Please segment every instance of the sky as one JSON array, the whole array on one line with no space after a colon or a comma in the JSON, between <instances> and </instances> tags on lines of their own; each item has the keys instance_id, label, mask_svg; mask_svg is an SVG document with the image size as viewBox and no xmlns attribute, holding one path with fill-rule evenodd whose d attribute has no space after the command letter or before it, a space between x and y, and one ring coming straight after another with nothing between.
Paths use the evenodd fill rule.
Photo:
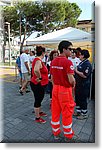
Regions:
<instances>
[{"instance_id":1,"label":"sky","mask_svg":"<svg viewBox=\"0 0 102 150\"><path fill-rule=\"evenodd\" d=\"M93 14L92 9L92 3L96 0L67 0L70 2L74 2L79 6L82 11L82 12L79 18L77 19L80 20L87 20L92 19L92 14L93 16L92 12Z\"/></svg>"},{"instance_id":2,"label":"sky","mask_svg":"<svg viewBox=\"0 0 102 150\"><path fill-rule=\"evenodd\" d=\"M92 19L92 14L93 16L92 12L93 14L92 9L92 3L96 0L67 0L72 3L73 2L74 2L79 6L82 11L82 12L79 18L77 19L80 20L87 20Z\"/></svg>"}]
</instances>

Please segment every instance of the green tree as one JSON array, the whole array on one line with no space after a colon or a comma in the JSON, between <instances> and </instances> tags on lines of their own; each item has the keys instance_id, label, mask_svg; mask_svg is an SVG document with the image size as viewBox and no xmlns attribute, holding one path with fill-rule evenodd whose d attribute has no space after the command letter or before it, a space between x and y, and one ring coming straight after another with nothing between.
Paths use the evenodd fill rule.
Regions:
<instances>
[{"instance_id":1,"label":"green tree","mask_svg":"<svg viewBox=\"0 0 102 150\"><path fill-rule=\"evenodd\" d=\"M57 1L53 0L49 0L42 3L43 20L44 28L43 28L45 33L51 31L55 29L60 29L71 26L74 27L76 26L78 19L78 18L80 15L82 11L81 10L77 4L75 3L69 3L69 1L67 0L61 0Z\"/></svg>"},{"instance_id":2,"label":"green tree","mask_svg":"<svg viewBox=\"0 0 102 150\"><path fill-rule=\"evenodd\" d=\"M39 19L38 20L39 16L39 10L38 12L39 8L39 3L35 2L37 3L31 2L19 2L15 4L13 5L15 6L8 6L4 7L3 11L4 21L5 22L9 22L11 27L10 26L11 30L11 35L14 36L18 35L20 36L20 40L21 44L20 50L22 50L22 48L26 35L30 36L29 35L33 32L31 31L39 31L39 28L37 23ZM22 41L21 40L21 36L23 33L24 37ZM5 31L6 29L5 34L7 31L7 29L5 25Z\"/></svg>"},{"instance_id":3,"label":"green tree","mask_svg":"<svg viewBox=\"0 0 102 150\"><path fill-rule=\"evenodd\" d=\"M76 3L69 3L69 1L67 0L62 0L56 1L50 0L46 0L41 3L39 2L30 2L32 1L26 2L17 2L13 5L15 6L5 6L3 10L4 22L10 22L11 28L11 32L12 36L15 36L19 34L20 36L20 38L23 33L24 37L23 40L21 43L21 48L20 48L21 50L25 39L25 35L27 35L29 36L32 32L37 31L42 31L42 35L43 34L50 32L51 32L56 29L56 30L61 29L70 26L76 27L74 26L77 24L77 20L81 13L81 10ZM21 42L21 38L20 39Z\"/></svg>"}]
</instances>

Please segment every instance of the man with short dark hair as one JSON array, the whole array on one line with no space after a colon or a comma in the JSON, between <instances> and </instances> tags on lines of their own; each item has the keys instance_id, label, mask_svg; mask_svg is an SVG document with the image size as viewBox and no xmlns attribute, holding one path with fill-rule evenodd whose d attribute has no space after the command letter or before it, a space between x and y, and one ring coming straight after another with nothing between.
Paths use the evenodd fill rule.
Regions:
<instances>
[{"instance_id":1,"label":"man with short dark hair","mask_svg":"<svg viewBox=\"0 0 102 150\"><path fill-rule=\"evenodd\" d=\"M71 54L72 47L72 43L68 41L62 41L61 43L60 41L58 48L60 52L60 55L53 60L52 60L51 64L51 68L50 71L53 84L52 99L52 109L51 107L52 115L51 124L53 133L56 140L58 138L61 132L60 127L60 115L62 112L62 120L64 135L67 139L72 139L74 133L72 129L72 117L74 110L75 103L72 94L72 88L76 87L75 86L75 80L73 74L74 76L74 68L72 63L68 58Z\"/></svg>"}]
</instances>

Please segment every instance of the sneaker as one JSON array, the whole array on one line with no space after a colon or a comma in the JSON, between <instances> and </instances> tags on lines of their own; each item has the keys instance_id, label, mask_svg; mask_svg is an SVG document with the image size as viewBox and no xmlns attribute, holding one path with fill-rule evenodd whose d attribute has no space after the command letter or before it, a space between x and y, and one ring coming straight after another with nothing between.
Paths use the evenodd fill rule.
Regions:
<instances>
[{"instance_id":1,"label":"sneaker","mask_svg":"<svg viewBox=\"0 0 102 150\"><path fill-rule=\"evenodd\" d=\"M38 123L44 124L45 122L46 124L46 120L45 120L41 118L37 119L34 120Z\"/></svg>"},{"instance_id":2,"label":"sneaker","mask_svg":"<svg viewBox=\"0 0 102 150\"><path fill-rule=\"evenodd\" d=\"M82 119L87 119L88 117L87 113L86 115L83 115L77 116L77 119L84 120Z\"/></svg>"},{"instance_id":3,"label":"sneaker","mask_svg":"<svg viewBox=\"0 0 102 150\"><path fill-rule=\"evenodd\" d=\"M61 131L59 134L55 136L54 134L54 138L57 142L57 140L60 141L63 139L63 136Z\"/></svg>"},{"instance_id":4,"label":"sneaker","mask_svg":"<svg viewBox=\"0 0 102 150\"><path fill-rule=\"evenodd\" d=\"M54 136L55 141L56 140L60 140L61 139L61 135L59 134L56 136Z\"/></svg>"},{"instance_id":5,"label":"sneaker","mask_svg":"<svg viewBox=\"0 0 102 150\"><path fill-rule=\"evenodd\" d=\"M19 92L22 96L23 94L23 93L20 89Z\"/></svg>"},{"instance_id":6,"label":"sneaker","mask_svg":"<svg viewBox=\"0 0 102 150\"><path fill-rule=\"evenodd\" d=\"M46 117L48 115L46 113L42 112L38 113L41 115L39 116L43 116Z\"/></svg>"},{"instance_id":7,"label":"sneaker","mask_svg":"<svg viewBox=\"0 0 102 150\"><path fill-rule=\"evenodd\" d=\"M74 142L78 142L80 138L79 137L78 135L75 135L70 139L66 137L65 138L65 142L69 142L67 143Z\"/></svg>"}]
</instances>

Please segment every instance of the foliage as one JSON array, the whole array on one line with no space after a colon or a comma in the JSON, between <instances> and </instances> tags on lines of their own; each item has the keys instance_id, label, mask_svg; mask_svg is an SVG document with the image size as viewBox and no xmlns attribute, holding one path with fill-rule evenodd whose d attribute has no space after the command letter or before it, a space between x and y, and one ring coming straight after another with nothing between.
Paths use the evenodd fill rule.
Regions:
<instances>
[{"instance_id":1,"label":"foliage","mask_svg":"<svg viewBox=\"0 0 102 150\"><path fill-rule=\"evenodd\" d=\"M43 34L50 32L51 32L56 29L56 30L61 29L70 26L76 27L74 26L77 24L77 20L81 13L81 10L76 3L69 3L68 0L60 0L56 1L52 0L46 0L41 3L36 1L36 2L29 1L25 2L21 2L19 1L14 4L14 6L5 6L3 10L4 22L9 22L11 26L11 35L13 36L20 35L21 37L21 34L27 35L29 36L32 32L37 31L42 31L42 35ZM5 30L7 30L6 26L5 25ZM24 38L23 43L25 39L25 35ZM21 31L20 29L21 27Z\"/></svg>"}]
</instances>

